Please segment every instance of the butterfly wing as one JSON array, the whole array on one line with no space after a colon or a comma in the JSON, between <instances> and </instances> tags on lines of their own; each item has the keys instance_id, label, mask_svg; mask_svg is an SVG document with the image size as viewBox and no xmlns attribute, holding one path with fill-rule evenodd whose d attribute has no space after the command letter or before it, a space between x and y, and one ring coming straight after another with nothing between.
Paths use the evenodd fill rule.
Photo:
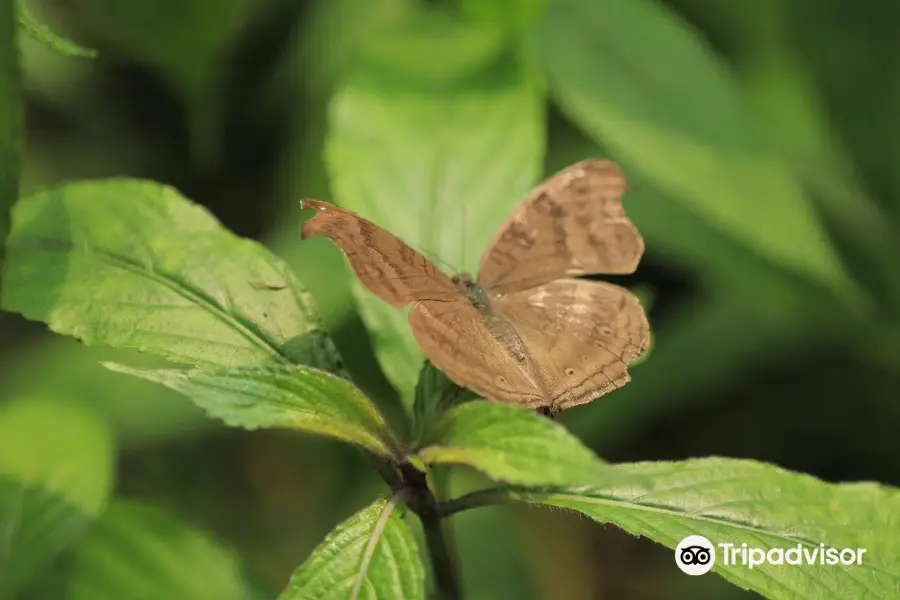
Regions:
<instances>
[{"instance_id":1,"label":"butterfly wing","mask_svg":"<svg viewBox=\"0 0 900 600\"><path fill-rule=\"evenodd\" d=\"M649 323L638 299L626 289L609 283L571 279L561 279L544 285L495 297L493 304L495 312L510 322L525 340L537 372L543 373L549 404L552 411L558 411L589 402L627 383L631 379L626 367L646 351L650 343Z\"/></svg>"},{"instance_id":2,"label":"butterfly wing","mask_svg":"<svg viewBox=\"0 0 900 600\"><path fill-rule=\"evenodd\" d=\"M302 237L327 236L343 251L360 281L373 293L396 308L403 308L414 302L427 299L453 300L464 296L452 281L426 258L394 235L357 214L327 203L307 199L301 201L301 208L314 209L318 212L302 226Z\"/></svg>"},{"instance_id":3,"label":"butterfly wing","mask_svg":"<svg viewBox=\"0 0 900 600\"><path fill-rule=\"evenodd\" d=\"M588 160L576 164L558 173L531 192L526 201L498 232L482 259L478 276L479 284L494 293L534 287L560 278L592 274L630 274L635 270L644 250L644 241L624 212L622 197L627 188L626 177L616 164L608 161Z\"/></svg>"},{"instance_id":4,"label":"butterfly wing","mask_svg":"<svg viewBox=\"0 0 900 600\"><path fill-rule=\"evenodd\" d=\"M327 236L344 252L360 281L373 293L398 309L416 303L409 316L410 327L418 344L436 367L443 371L455 383L491 400L528 405L542 403L544 396L526 364L516 358L515 346L508 341L516 336L509 323L485 315L473 306L464 292L422 255L385 230L354 213L326 203L304 199L300 206L317 210L317 214L303 224L302 237Z\"/></svg>"},{"instance_id":5,"label":"butterfly wing","mask_svg":"<svg viewBox=\"0 0 900 600\"><path fill-rule=\"evenodd\" d=\"M523 352L523 344L507 321L480 312L467 300L449 302L425 301L418 303L410 314L409 321L416 340L434 364L459 386L467 388L487 399L529 407L541 406L547 404L544 389L529 359Z\"/></svg>"}]
</instances>

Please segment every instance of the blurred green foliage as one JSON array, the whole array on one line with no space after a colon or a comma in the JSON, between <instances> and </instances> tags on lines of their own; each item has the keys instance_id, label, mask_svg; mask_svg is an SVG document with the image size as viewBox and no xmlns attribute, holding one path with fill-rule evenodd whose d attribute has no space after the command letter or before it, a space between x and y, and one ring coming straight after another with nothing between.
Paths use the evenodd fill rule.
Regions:
<instances>
[{"instance_id":1,"label":"blurred green foliage","mask_svg":"<svg viewBox=\"0 0 900 600\"><path fill-rule=\"evenodd\" d=\"M13 2L10 0L0 5L0 46L0 122L0 239L5 240L9 232L9 210L18 197L21 162L21 145L23 124L21 90L21 77L19 59L17 19ZM4 267L5 247L0 247L0 270Z\"/></svg>"},{"instance_id":2,"label":"blurred green foliage","mask_svg":"<svg viewBox=\"0 0 900 600\"><path fill-rule=\"evenodd\" d=\"M721 455L768 461L834 481L876 480L900 484L896 430L900 389L900 143L900 79L894 66L900 14L873 0L722 2L718 0L495 0L430 3L411 0L267 0L263 2L45 0L26 3L37 22L99 54L93 61L62 55L31 37L14 35L14 2L2 0L0 14L0 237L22 164L21 195L77 179L126 176L160 181L207 208L237 235L258 238L296 272L355 379L393 423L405 419L421 363L402 315L356 290L339 252L325 240L300 243L297 197L329 199L359 211L440 261L471 270L496 227L537 180L583 157L604 156L623 164L631 184L625 207L647 241L647 254L636 276L621 282L652 289L653 353L622 391L561 416L561 421L609 462ZM164 363L126 350L84 347L6 312L0 318L0 403L25 439L3 434L0 488L33 444L72 439L73 454L97 444L102 462L82 468L100 491L111 485L113 464L118 464L117 496L75 555L61 553L71 538L55 540L47 554L16 556L17 588L37 571L76 573L71 598L121 597L132 571L123 548L136 547L158 559L160 597L196 598L179 567L222 583L221 597L274 597L331 528L372 503L373 493L385 490L361 455L340 445L272 432L229 434L178 394L104 370L102 360L156 369ZM460 514L453 522L466 588L472 598L566 598L751 597L717 578L682 578L667 549L562 514L494 508ZM47 465L46 481L63 482L59 496L41 498L74 539L103 508ZM37 272L83 294L102 289L104 279ZM180 566L153 553L153 532L183 542ZM229 268L208 270L213 251L193 274L204 284L228 284ZM241 590L236 560L211 539L236 550L260 590ZM448 487L462 494L484 481L467 473L453 476ZM14 308L35 317L48 298L21 297ZM123 197L98 198L97 214L109 203L132 201L135 219L151 205ZM122 580L104 582L97 561L116 560ZM161 233L189 226L188 214L158 224ZM35 579L22 597L51 597ZM54 429L27 428L45 410ZM22 94L28 118L23 138Z\"/></svg>"},{"instance_id":3,"label":"blurred green foliage","mask_svg":"<svg viewBox=\"0 0 900 600\"><path fill-rule=\"evenodd\" d=\"M72 558L70 580L67 597L79 600L94 600L136 597L156 598L177 597L187 600L213 597L231 600L245 600L260 597L244 579L239 558L200 534L185 527L161 510L125 500L116 500L107 510L79 545ZM203 578L197 577L195 569L201 565L205 566Z\"/></svg>"}]
</instances>

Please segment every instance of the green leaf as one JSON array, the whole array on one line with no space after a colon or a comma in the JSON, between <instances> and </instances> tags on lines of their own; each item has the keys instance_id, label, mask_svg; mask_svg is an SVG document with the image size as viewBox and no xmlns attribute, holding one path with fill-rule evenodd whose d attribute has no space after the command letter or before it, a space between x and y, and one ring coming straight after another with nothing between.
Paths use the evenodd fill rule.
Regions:
<instances>
[{"instance_id":1,"label":"green leaf","mask_svg":"<svg viewBox=\"0 0 900 600\"><path fill-rule=\"evenodd\" d=\"M212 416L223 420L226 424L251 429L263 427L278 427L294 429L334 438L358 445L378 455L388 458L399 456L399 446L392 436L384 420L372 403L351 383L328 373L311 368L287 366L257 367L219 371L164 369L138 369L105 362L106 368L158 383L186 395Z\"/></svg>"},{"instance_id":2,"label":"green leaf","mask_svg":"<svg viewBox=\"0 0 900 600\"><path fill-rule=\"evenodd\" d=\"M110 433L103 423L75 405L47 397L28 397L4 405L0 410L0 532L0 597L9 597L84 532L91 520L102 512L112 485L114 449Z\"/></svg>"},{"instance_id":3,"label":"green leaf","mask_svg":"<svg viewBox=\"0 0 900 600\"><path fill-rule=\"evenodd\" d=\"M493 235L540 176L543 153L544 101L541 89L520 71L496 31L456 22L440 12L427 18L413 19L375 39L358 68L332 102L326 160L337 203L368 218L444 265L447 260L459 270L474 272L479 257ZM376 298L356 284L355 289L362 317L373 336L376 352L388 378L412 405L412 395L423 356L410 331L405 315Z\"/></svg>"},{"instance_id":4,"label":"green leaf","mask_svg":"<svg viewBox=\"0 0 900 600\"><path fill-rule=\"evenodd\" d=\"M754 48L753 58L744 60L742 81L746 97L757 115L760 128L770 143L792 167L817 204L824 223L828 226L854 277L874 295L881 297L888 311L900 303L900 281L892 257L900 254L900 243L896 238L889 217L869 195L854 168L851 158L846 155L829 123L823 100L801 61L786 48L750 46Z\"/></svg>"},{"instance_id":5,"label":"green leaf","mask_svg":"<svg viewBox=\"0 0 900 600\"><path fill-rule=\"evenodd\" d=\"M843 300L859 301L860 296L828 240L798 182L763 142L743 105L732 77L693 31L666 8L641 0L608 0L600 4L589 0L561 0L552 3L536 29L535 49L548 74L553 89L563 109L593 137L609 147L627 170L638 170L657 187L765 258L827 286Z\"/></svg>"},{"instance_id":6,"label":"green leaf","mask_svg":"<svg viewBox=\"0 0 900 600\"><path fill-rule=\"evenodd\" d=\"M224 549L204 534L177 521L159 509L119 499L110 505L108 510L78 546L72 558L68 595L73 600L118 600L128 598L147 600L209 600L247 600L253 596L242 575L242 566L234 553Z\"/></svg>"},{"instance_id":7,"label":"green leaf","mask_svg":"<svg viewBox=\"0 0 900 600\"><path fill-rule=\"evenodd\" d=\"M255 242L240 239L224 229L204 208L188 202L175 189L147 181L112 179L71 184L35 194L19 202L14 210L2 307L48 324L52 330L78 338L87 343L132 348L202 367L235 367L268 364L306 364L340 371L338 356L329 337L321 328L310 297L284 263ZM259 283L284 289L260 289Z\"/></svg>"},{"instance_id":8,"label":"green leaf","mask_svg":"<svg viewBox=\"0 0 900 600\"><path fill-rule=\"evenodd\" d=\"M900 494L896 489L870 483L836 485L770 465L744 460L712 458L679 462L640 463L615 467L616 472L629 477L627 484L592 489L526 490L516 494L518 500L580 511L598 522L614 524L633 534L648 537L673 549L688 535L702 535L716 545L715 572L744 589L750 589L772 599L867 598L896 598L900 593L900 527L896 518L900 511ZM809 550L825 548L866 548L861 565L760 565L724 564L724 553L719 544L734 544L740 550L742 544L763 549L801 547Z\"/></svg>"},{"instance_id":9,"label":"green leaf","mask_svg":"<svg viewBox=\"0 0 900 600\"><path fill-rule=\"evenodd\" d=\"M97 51L83 47L69 40L59 36L36 19L25 6L23 0L19 7L19 23L25 33L50 48L64 55L77 57L96 58L98 54Z\"/></svg>"},{"instance_id":10,"label":"green leaf","mask_svg":"<svg viewBox=\"0 0 900 600\"><path fill-rule=\"evenodd\" d=\"M4 269L5 244L9 229L9 211L18 198L20 177L23 128L21 82L15 13L16 3L11 0L1 0L0 5L0 274Z\"/></svg>"},{"instance_id":11,"label":"green leaf","mask_svg":"<svg viewBox=\"0 0 900 600\"><path fill-rule=\"evenodd\" d=\"M294 573L286 589L279 595L279 600L304 600L373 599L387 598L399 600L425 599L424 570L416 542L409 527L397 513L395 501L381 499L359 512L333 530L307 560Z\"/></svg>"},{"instance_id":12,"label":"green leaf","mask_svg":"<svg viewBox=\"0 0 900 600\"><path fill-rule=\"evenodd\" d=\"M465 465L481 471L494 480L523 485L580 485L594 483L609 475L610 469L576 438L560 425L527 409L485 401L475 401L457 407L446 413L433 429L418 456L429 465L448 464Z\"/></svg>"}]
</instances>

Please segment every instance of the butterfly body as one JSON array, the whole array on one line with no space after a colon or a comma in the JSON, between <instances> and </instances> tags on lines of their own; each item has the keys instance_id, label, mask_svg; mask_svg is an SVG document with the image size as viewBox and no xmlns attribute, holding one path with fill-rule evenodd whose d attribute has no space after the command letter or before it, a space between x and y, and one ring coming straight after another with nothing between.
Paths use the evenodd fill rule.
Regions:
<instances>
[{"instance_id":1,"label":"butterfly body","mask_svg":"<svg viewBox=\"0 0 900 600\"><path fill-rule=\"evenodd\" d=\"M482 258L477 280L464 273L449 278L423 256L386 231L356 214L319 201L302 200L303 208L315 208L319 213L303 225L303 237L326 235L343 250L360 281L383 300L398 308L413 305L408 319L416 341L435 366L445 372L450 379L488 399L556 412L590 401L629 382L627 365L644 353L649 345L649 324L637 298L626 289L608 283L573 278L591 274L628 274L634 271L645 247L642 239L623 211L621 198L626 188L625 177L614 163L589 159L558 173L536 189L497 234Z\"/></svg>"},{"instance_id":2,"label":"butterfly body","mask_svg":"<svg viewBox=\"0 0 900 600\"><path fill-rule=\"evenodd\" d=\"M482 287L467 273L461 273L450 278L465 294L471 304L482 317L484 326L498 344L497 349L512 356L516 365L522 370L525 378L533 383L536 392L540 392L542 401L548 400L548 395L542 381L542 377L529 353L528 348L514 325L506 318L496 313L492 302L487 291Z\"/></svg>"},{"instance_id":3,"label":"butterfly body","mask_svg":"<svg viewBox=\"0 0 900 600\"><path fill-rule=\"evenodd\" d=\"M478 285L469 274L465 273L454 275L451 279L466 296L475 308L486 315L491 314L491 302L485 289Z\"/></svg>"}]
</instances>

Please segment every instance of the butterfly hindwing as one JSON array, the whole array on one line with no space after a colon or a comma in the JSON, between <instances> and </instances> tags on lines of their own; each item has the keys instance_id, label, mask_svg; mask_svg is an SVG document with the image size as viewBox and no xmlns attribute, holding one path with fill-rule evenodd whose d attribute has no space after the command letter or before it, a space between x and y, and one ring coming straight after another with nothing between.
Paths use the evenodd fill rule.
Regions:
<instances>
[{"instance_id":1,"label":"butterfly hindwing","mask_svg":"<svg viewBox=\"0 0 900 600\"><path fill-rule=\"evenodd\" d=\"M510 322L526 341L529 352L537 364L536 371L545 374L548 403L555 412L591 401L627 383L630 379L626 366L641 356L650 345L649 324L637 297L625 288L604 282L570 279L562 279L530 289L499 295L492 301L495 312Z\"/></svg>"},{"instance_id":2,"label":"butterfly hindwing","mask_svg":"<svg viewBox=\"0 0 900 600\"><path fill-rule=\"evenodd\" d=\"M427 301L419 302L409 315L410 325L417 342L435 366L441 370L456 384L469 389L485 398L502 402L534 407L545 403L542 387L526 362L517 357L514 346L491 331L483 314L466 299L453 302Z\"/></svg>"}]
</instances>

